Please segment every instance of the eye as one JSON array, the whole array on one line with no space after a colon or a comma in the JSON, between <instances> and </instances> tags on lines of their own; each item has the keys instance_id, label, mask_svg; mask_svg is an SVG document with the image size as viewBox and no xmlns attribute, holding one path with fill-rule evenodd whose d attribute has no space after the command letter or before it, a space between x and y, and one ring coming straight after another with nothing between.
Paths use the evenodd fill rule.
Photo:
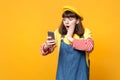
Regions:
<instances>
[{"instance_id":1,"label":"eye","mask_svg":"<svg viewBox=\"0 0 120 80\"><path fill-rule=\"evenodd\" d=\"M71 21L75 18L70 17L69 20Z\"/></svg>"},{"instance_id":2,"label":"eye","mask_svg":"<svg viewBox=\"0 0 120 80\"><path fill-rule=\"evenodd\" d=\"M63 22L64 21L67 19L63 18Z\"/></svg>"}]
</instances>

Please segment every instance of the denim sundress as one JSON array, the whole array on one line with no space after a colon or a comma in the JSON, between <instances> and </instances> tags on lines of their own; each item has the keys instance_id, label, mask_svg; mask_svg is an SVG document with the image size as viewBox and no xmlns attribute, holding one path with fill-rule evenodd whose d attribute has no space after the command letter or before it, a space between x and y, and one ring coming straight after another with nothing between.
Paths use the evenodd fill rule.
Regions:
<instances>
[{"instance_id":1,"label":"denim sundress","mask_svg":"<svg viewBox=\"0 0 120 80\"><path fill-rule=\"evenodd\" d=\"M88 72L89 74L89 69L86 63L86 60L85 51L82 51L74 49L71 45L67 44L62 40L61 39L60 47L59 56L58 65L56 77L56 80L89 80L89 76Z\"/></svg>"}]
</instances>

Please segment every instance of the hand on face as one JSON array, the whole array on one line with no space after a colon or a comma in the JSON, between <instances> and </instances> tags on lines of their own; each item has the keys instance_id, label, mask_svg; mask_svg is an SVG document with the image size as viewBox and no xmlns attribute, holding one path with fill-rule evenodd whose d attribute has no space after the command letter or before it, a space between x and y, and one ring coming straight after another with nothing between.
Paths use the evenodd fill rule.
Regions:
<instances>
[{"instance_id":1,"label":"hand on face","mask_svg":"<svg viewBox=\"0 0 120 80\"><path fill-rule=\"evenodd\" d=\"M69 17L71 18L63 18L63 23L67 31L68 40L69 39L71 39L73 35L75 28L75 26L78 22L79 21L75 18Z\"/></svg>"},{"instance_id":2,"label":"hand on face","mask_svg":"<svg viewBox=\"0 0 120 80\"><path fill-rule=\"evenodd\" d=\"M74 26L70 26L67 32L67 39L72 42L73 40L72 36L73 36L74 31L75 27Z\"/></svg>"},{"instance_id":3,"label":"hand on face","mask_svg":"<svg viewBox=\"0 0 120 80\"><path fill-rule=\"evenodd\" d=\"M67 17L69 18L65 17L67 18L63 18L63 23L67 31L67 35L72 36L73 32L74 34L75 25L77 24L78 20L77 19L72 17Z\"/></svg>"},{"instance_id":4,"label":"hand on face","mask_svg":"<svg viewBox=\"0 0 120 80\"><path fill-rule=\"evenodd\" d=\"M75 26L77 23L77 19L72 17L68 17L70 18L63 18L63 23L67 31L67 36L72 37L72 36L74 32Z\"/></svg>"},{"instance_id":5,"label":"hand on face","mask_svg":"<svg viewBox=\"0 0 120 80\"><path fill-rule=\"evenodd\" d=\"M68 30L67 31L67 36L72 37L74 32L75 26L76 25L70 25Z\"/></svg>"}]
</instances>

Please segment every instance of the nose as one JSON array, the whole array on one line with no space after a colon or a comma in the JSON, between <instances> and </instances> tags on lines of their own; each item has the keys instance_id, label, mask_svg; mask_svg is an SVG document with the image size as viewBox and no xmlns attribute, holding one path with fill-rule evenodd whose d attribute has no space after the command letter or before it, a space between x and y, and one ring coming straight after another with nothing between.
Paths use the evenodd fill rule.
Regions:
<instances>
[{"instance_id":1,"label":"nose","mask_svg":"<svg viewBox=\"0 0 120 80\"><path fill-rule=\"evenodd\" d=\"M67 20L66 19L65 24L69 24L69 20Z\"/></svg>"}]
</instances>

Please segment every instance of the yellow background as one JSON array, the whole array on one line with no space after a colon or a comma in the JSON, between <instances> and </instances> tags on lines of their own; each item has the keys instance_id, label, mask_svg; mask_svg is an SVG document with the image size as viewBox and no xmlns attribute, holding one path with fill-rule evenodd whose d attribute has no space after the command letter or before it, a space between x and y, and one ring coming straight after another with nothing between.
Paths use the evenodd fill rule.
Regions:
<instances>
[{"instance_id":1,"label":"yellow background","mask_svg":"<svg viewBox=\"0 0 120 80\"><path fill-rule=\"evenodd\" d=\"M90 79L93 80L120 80L120 47L119 48L120 42L120 9L120 1L118 0L1 0L0 3L0 80L55 80L55 76L57 64L57 60L58 56L57 50L56 49L54 53L47 56L41 56L40 53L40 46L45 40L47 35L47 31L50 30L55 30L59 25L61 21L62 7L65 5L70 5L75 7L79 9L81 13L81 14L84 18L83 23L84 27L87 27L92 31L95 44L95 48L90 57L91 61L91 65L90 68L91 70L90 75Z\"/></svg>"}]
</instances>

